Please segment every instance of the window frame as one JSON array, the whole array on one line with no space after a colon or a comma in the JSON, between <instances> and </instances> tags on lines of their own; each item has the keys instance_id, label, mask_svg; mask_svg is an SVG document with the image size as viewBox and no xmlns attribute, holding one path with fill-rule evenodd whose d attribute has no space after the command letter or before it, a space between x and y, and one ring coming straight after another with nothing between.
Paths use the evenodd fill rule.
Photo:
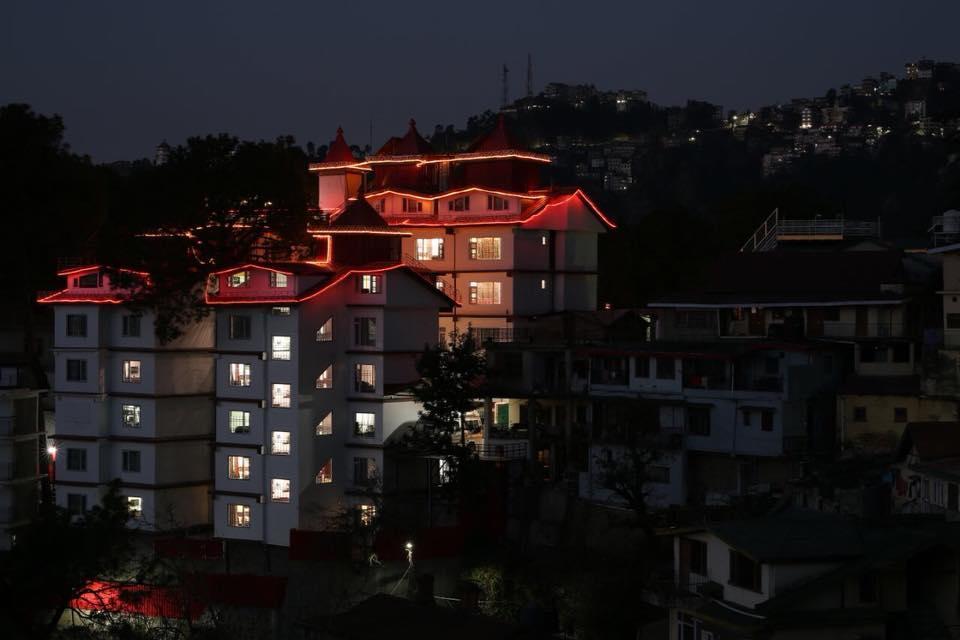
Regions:
<instances>
[{"instance_id":1,"label":"window frame","mask_svg":"<svg viewBox=\"0 0 960 640\"><path fill-rule=\"evenodd\" d=\"M271 338L271 359L279 361L290 361L292 357L292 337L288 335L273 335ZM286 340L286 348L283 348L283 340ZM278 348L278 340L280 340L280 348Z\"/></svg>"},{"instance_id":2,"label":"window frame","mask_svg":"<svg viewBox=\"0 0 960 640\"><path fill-rule=\"evenodd\" d=\"M250 480L252 462L251 457L237 454L227 455L227 480L247 481Z\"/></svg>"},{"instance_id":3,"label":"window frame","mask_svg":"<svg viewBox=\"0 0 960 640\"><path fill-rule=\"evenodd\" d=\"M292 455L292 434L290 431L278 430L273 430L271 433L271 445L270 454L272 455L287 456ZM286 440L284 443L282 436L286 435ZM278 441L278 436L282 437Z\"/></svg>"},{"instance_id":4,"label":"window frame","mask_svg":"<svg viewBox=\"0 0 960 640\"><path fill-rule=\"evenodd\" d=\"M249 388L252 384L252 366L250 363L238 362L230 362L228 365L228 386L236 388Z\"/></svg>"},{"instance_id":5,"label":"window frame","mask_svg":"<svg viewBox=\"0 0 960 640\"><path fill-rule=\"evenodd\" d=\"M273 383L271 386L271 408L292 408L292 385L289 383ZM284 388L286 391L285 395L283 392Z\"/></svg>"},{"instance_id":6,"label":"window frame","mask_svg":"<svg viewBox=\"0 0 960 640\"><path fill-rule=\"evenodd\" d=\"M131 360L122 360L122 366L121 379L123 383L138 384L142 382L142 360Z\"/></svg>"},{"instance_id":7,"label":"window frame","mask_svg":"<svg viewBox=\"0 0 960 640\"><path fill-rule=\"evenodd\" d=\"M248 505L237 503L228 503L228 526L239 528L250 528L252 524L252 508Z\"/></svg>"},{"instance_id":8,"label":"window frame","mask_svg":"<svg viewBox=\"0 0 960 640\"><path fill-rule=\"evenodd\" d=\"M503 255L502 238L499 236L477 236L468 238L469 258L476 261L492 261L501 260Z\"/></svg>"},{"instance_id":9,"label":"window frame","mask_svg":"<svg viewBox=\"0 0 960 640\"><path fill-rule=\"evenodd\" d=\"M121 403L121 425L126 428L141 428L142 418L142 406L138 404L131 404ZM131 415L135 417L135 421L128 420L128 415Z\"/></svg>"},{"instance_id":10,"label":"window frame","mask_svg":"<svg viewBox=\"0 0 960 640\"><path fill-rule=\"evenodd\" d=\"M121 469L123 473L140 473L142 469L142 456L141 451L134 449L125 449L121 451Z\"/></svg>"},{"instance_id":11,"label":"window frame","mask_svg":"<svg viewBox=\"0 0 960 640\"><path fill-rule=\"evenodd\" d=\"M251 412L240 409L229 409L227 415L227 423L228 429L231 434L241 434L250 433L251 428L250 426ZM240 417L241 421L235 422L234 417ZM239 416L235 416L235 414L239 414Z\"/></svg>"},{"instance_id":12,"label":"window frame","mask_svg":"<svg viewBox=\"0 0 960 640\"><path fill-rule=\"evenodd\" d=\"M361 438L375 438L377 426L376 423L376 414L371 412L357 411L354 415L354 423L353 436ZM369 425L365 419L361 421L361 416L370 416Z\"/></svg>"},{"instance_id":13,"label":"window frame","mask_svg":"<svg viewBox=\"0 0 960 640\"><path fill-rule=\"evenodd\" d=\"M88 325L87 314L67 314L65 330L67 337L78 338L82 338L87 337L87 331ZM79 326L74 326L75 324Z\"/></svg>"},{"instance_id":14,"label":"window frame","mask_svg":"<svg viewBox=\"0 0 960 640\"><path fill-rule=\"evenodd\" d=\"M376 365L372 363L355 363L354 378L354 391L358 393L376 393L377 383L377 376ZM365 372L369 372L369 376L364 375Z\"/></svg>"},{"instance_id":15,"label":"window frame","mask_svg":"<svg viewBox=\"0 0 960 640\"><path fill-rule=\"evenodd\" d=\"M252 320L250 315L242 314L230 314L228 317L228 336L230 340L250 340L252 332Z\"/></svg>"}]
</instances>

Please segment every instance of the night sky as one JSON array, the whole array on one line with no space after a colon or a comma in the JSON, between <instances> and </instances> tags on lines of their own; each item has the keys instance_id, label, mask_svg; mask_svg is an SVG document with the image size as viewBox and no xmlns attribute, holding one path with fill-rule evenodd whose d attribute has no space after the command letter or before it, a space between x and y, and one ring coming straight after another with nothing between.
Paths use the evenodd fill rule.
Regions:
<instances>
[{"instance_id":1,"label":"night sky","mask_svg":"<svg viewBox=\"0 0 960 640\"><path fill-rule=\"evenodd\" d=\"M594 83L600 89L641 88L659 104L674 104L692 98L714 101L729 109L773 103L794 97L822 95L826 89L886 70L902 76L904 62L921 57L959 61L960 3L950 0L773 0L567 1L343 1L277 2L229 1L101 2L4 0L0 13L0 103L27 102L40 112L62 114L73 149L101 161L150 157L161 139L177 144L190 135L225 131L246 138L269 138L291 133L300 142L326 143L341 123L351 144L367 144L371 119L375 146L403 130L412 115L426 134L438 123L462 126L467 116L499 105L501 63L511 68L511 97L524 92L527 52L533 55L535 89L550 81Z\"/></svg>"}]
</instances>

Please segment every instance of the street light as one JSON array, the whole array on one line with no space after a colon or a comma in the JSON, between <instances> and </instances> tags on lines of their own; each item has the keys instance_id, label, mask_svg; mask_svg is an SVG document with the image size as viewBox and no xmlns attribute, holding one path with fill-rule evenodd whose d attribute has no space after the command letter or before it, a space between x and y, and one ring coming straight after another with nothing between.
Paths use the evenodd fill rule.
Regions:
<instances>
[{"instance_id":1,"label":"street light","mask_svg":"<svg viewBox=\"0 0 960 640\"><path fill-rule=\"evenodd\" d=\"M51 444L47 447L46 451L49 456L55 459L57 451L57 447L56 446Z\"/></svg>"},{"instance_id":2,"label":"street light","mask_svg":"<svg viewBox=\"0 0 960 640\"><path fill-rule=\"evenodd\" d=\"M406 551L409 566L413 566L413 550L414 546L412 541L407 541L404 547Z\"/></svg>"}]
</instances>

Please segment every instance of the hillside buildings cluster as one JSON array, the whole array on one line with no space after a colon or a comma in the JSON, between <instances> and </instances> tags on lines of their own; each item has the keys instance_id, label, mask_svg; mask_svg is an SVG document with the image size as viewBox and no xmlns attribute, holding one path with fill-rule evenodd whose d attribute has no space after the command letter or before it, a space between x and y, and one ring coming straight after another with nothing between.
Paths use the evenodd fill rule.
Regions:
<instances>
[{"instance_id":1,"label":"hillside buildings cluster","mask_svg":"<svg viewBox=\"0 0 960 640\"><path fill-rule=\"evenodd\" d=\"M517 499L492 481L491 497L514 522L502 532L541 544L562 543L555 511L642 513L672 545L662 582L645 585L643 599L664 609L670 638L799 637L808 632L896 638L902 629L955 626L959 579L954 522L960 513L960 305L960 214L950 211L938 220L929 249L905 251L881 242L877 224L841 220L786 220L775 211L737 253L726 256L688 287L659 297L640 309L597 309L598 236L617 227L581 189L546 186L540 175L552 157L520 147L503 120L462 153L437 153L414 126L365 158L355 158L340 130L325 159L309 167L318 184L317 214L305 222L310 246L285 261L258 258L210 269L201 292L209 313L171 342L157 340L153 313L136 305L135 288L152 277L148 271L93 264L64 268L64 287L39 299L55 313L52 390L56 423L51 443L43 440L36 391L11 372L0 430L1 514L15 531L18 499L37 500L44 444L51 445L49 474L56 503L80 515L98 502L112 483L118 483L138 529L149 532L182 531L291 548L299 533L374 526L384 503L410 491L420 502L404 504L413 528L431 525L432 490L444 483L443 459L409 460L395 450L418 419L416 361L425 348L470 332L486 354L487 371L472 408L463 415L464 442L497 474L548 500Z\"/></svg>"},{"instance_id":2,"label":"hillside buildings cluster","mask_svg":"<svg viewBox=\"0 0 960 640\"><path fill-rule=\"evenodd\" d=\"M661 107L648 101L645 91L601 91L590 85L547 84L540 94L519 99L507 109L548 123L564 117L580 134L542 132L535 147L554 156L559 169L575 175L586 186L614 192L628 191L637 181L649 156L662 149L698 148L705 140L722 140L730 137L745 144L749 152L760 157L759 169L765 178L788 170L803 157L874 153L889 135L906 136L925 142L948 138L960 130L960 68L955 64L924 59L906 64L901 76L885 72L833 89L820 98L798 98L748 111L724 113L722 106L692 99L682 106Z\"/></svg>"}]
</instances>

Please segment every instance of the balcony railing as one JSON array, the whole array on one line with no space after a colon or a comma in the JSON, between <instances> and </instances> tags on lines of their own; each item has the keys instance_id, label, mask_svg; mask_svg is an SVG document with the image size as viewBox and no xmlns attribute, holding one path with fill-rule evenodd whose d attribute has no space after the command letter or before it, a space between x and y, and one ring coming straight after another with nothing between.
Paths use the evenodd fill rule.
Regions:
<instances>
[{"instance_id":1,"label":"balcony railing","mask_svg":"<svg viewBox=\"0 0 960 640\"><path fill-rule=\"evenodd\" d=\"M524 328L476 328L472 327L469 331L474 338L475 342L482 346L485 343L491 342L498 343L528 343L533 341L533 333L530 329Z\"/></svg>"},{"instance_id":2,"label":"balcony railing","mask_svg":"<svg viewBox=\"0 0 960 640\"><path fill-rule=\"evenodd\" d=\"M471 448L481 460L499 461L508 460L521 460L527 458L528 443L525 441L518 440L511 442L504 442L500 443L488 441L480 444L472 444Z\"/></svg>"}]
</instances>

